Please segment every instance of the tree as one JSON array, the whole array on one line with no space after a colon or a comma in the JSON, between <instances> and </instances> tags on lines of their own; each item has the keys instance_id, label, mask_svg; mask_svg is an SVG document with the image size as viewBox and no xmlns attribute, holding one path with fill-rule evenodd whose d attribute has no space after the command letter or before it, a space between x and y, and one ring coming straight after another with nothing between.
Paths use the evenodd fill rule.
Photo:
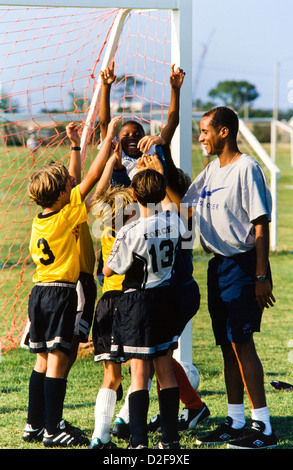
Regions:
<instances>
[{"instance_id":1,"label":"tree","mask_svg":"<svg viewBox=\"0 0 293 470\"><path fill-rule=\"evenodd\" d=\"M218 83L216 87L209 91L209 95L211 98L218 99L222 101L224 105L232 108L236 111L239 111L246 104L252 103L257 97L258 99L259 94L255 86L246 81L236 81L232 80L230 81L226 80Z\"/></svg>"},{"instance_id":2,"label":"tree","mask_svg":"<svg viewBox=\"0 0 293 470\"><path fill-rule=\"evenodd\" d=\"M86 111L89 106L89 99L82 96L71 91L68 94L70 98L69 112L70 111L86 112Z\"/></svg>"},{"instance_id":3,"label":"tree","mask_svg":"<svg viewBox=\"0 0 293 470\"><path fill-rule=\"evenodd\" d=\"M4 112L5 113L9 113L13 111L13 113L15 113L19 112L19 106L17 101L15 100L8 94L2 90L1 89L1 81L0 83L0 111Z\"/></svg>"},{"instance_id":4,"label":"tree","mask_svg":"<svg viewBox=\"0 0 293 470\"><path fill-rule=\"evenodd\" d=\"M136 80L134 76L128 76L122 75L117 77L116 81L117 85L117 92L119 96L119 97L124 99L125 105L119 105L118 109L117 110L118 112L122 112L124 107L124 110L130 109L130 103L135 99L135 95L133 95L133 90L135 86L137 90L142 87L143 83L140 79L136 78Z\"/></svg>"}]
</instances>

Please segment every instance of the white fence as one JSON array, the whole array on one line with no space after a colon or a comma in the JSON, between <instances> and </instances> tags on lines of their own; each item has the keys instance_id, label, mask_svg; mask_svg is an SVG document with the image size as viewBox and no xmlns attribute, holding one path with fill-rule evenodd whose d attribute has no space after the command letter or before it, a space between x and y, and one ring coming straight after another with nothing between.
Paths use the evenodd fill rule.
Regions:
<instances>
[{"instance_id":1,"label":"white fence","mask_svg":"<svg viewBox=\"0 0 293 470\"><path fill-rule=\"evenodd\" d=\"M266 167L267 167L270 172L271 188L270 187L271 192L273 205L272 210L271 230L270 237L271 249L276 251L278 244L278 225L277 221L278 217L278 181L280 177L280 169L276 165L271 157L267 153L255 136L249 129L246 125L243 120L239 120L239 130L242 135L248 143L253 149Z\"/></svg>"},{"instance_id":2,"label":"white fence","mask_svg":"<svg viewBox=\"0 0 293 470\"><path fill-rule=\"evenodd\" d=\"M290 135L291 153L291 167L293 167L293 127L287 123L273 119L271 122L271 158L274 163L276 161L276 157L277 135L277 130L279 129L286 132Z\"/></svg>"}]
</instances>

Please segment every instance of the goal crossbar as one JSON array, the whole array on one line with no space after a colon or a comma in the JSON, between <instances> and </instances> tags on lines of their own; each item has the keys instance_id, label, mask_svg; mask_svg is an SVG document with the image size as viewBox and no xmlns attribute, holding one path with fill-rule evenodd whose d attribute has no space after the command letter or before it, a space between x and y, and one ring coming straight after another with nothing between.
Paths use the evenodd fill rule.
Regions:
<instances>
[{"instance_id":1,"label":"goal crossbar","mask_svg":"<svg viewBox=\"0 0 293 470\"><path fill-rule=\"evenodd\" d=\"M82 3L78 0L52 0L48 1L37 0L39 1L31 0L21 0L13 1L7 0L1 3L1 5L19 6L44 7L61 7L84 8L105 8L142 9L154 9L158 10L169 9L180 9L182 4L182 0L160 0L159 5L158 4L158 0L149 0L142 2L139 0L110 0L106 2L103 0L84 0ZM186 0L187 4L190 0Z\"/></svg>"}]
</instances>

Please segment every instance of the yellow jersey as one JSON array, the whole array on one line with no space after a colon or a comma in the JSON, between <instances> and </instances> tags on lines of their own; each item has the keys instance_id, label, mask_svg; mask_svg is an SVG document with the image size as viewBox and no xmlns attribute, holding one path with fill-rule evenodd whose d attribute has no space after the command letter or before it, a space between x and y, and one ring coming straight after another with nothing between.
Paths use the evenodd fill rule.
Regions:
<instances>
[{"instance_id":1,"label":"yellow jersey","mask_svg":"<svg viewBox=\"0 0 293 470\"><path fill-rule=\"evenodd\" d=\"M64 206L60 211L47 214L40 214L35 217L33 221L31 237L29 248L33 260L36 265L36 271L33 277L33 282L56 282L60 281L76 283L78 279L80 271L79 252L75 235L73 231L74 227L87 221L87 211L85 203L81 201L79 185L71 190L70 203Z\"/></svg>"},{"instance_id":2,"label":"yellow jersey","mask_svg":"<svg viewBox=\"0 0 293 470\"><path fill-rule=\"evenodd\" d=\"M85 272L93 275L95 266L95 253L92 239L89 227L87 222L83 223L79 226L79 236L77 242L79 252L80 260L80 272Z\"/></svg>"},{"instance_id":3,"label":"yellow jersey","mask_svg":"<svg viewBox=\"0 0 293 470\"><path fill-rule=\"evenodd\" d=\"M101 244L103 264L104 266L112 249L115 239L113 235L114 230L110 227L106 227L102 233L101 238ZM115 274L109 277L104 277L104 281L102 289L103 293L113 290L122 290L122 284L125 276L122 275Z\"/></svg>"}]
</instances>

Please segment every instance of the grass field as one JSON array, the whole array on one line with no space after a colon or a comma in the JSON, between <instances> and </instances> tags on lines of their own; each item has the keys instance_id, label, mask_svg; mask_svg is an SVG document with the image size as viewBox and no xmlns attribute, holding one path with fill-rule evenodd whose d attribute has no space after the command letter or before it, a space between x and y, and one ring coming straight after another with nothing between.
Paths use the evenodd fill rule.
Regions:
<instances>
[{"instance_id":1,"label":"grass field","mask_svg":"<svg viewBox=\"0 0 293 470\"><path fill-rule=\"evenodd\" d=\"M278 235L279 245L278 251L271 254L271 262L274 281L274 292L277 301L275 307L264 312L261 334L255 334L257 349L264 367L267 398L272 424L279 438L279 449L293 449L293 439L292 392L277 391L270 385L270 381L276 379L292 383L293 341L292 307L293 303L293 232L292 228L293 214L292 196L293 192L293 170L290 166L289 146L285 144L278 147L277 164L281 170L281 178L279 182L279 231ZM206 270L209 257L200 249L196 249L194 255L194 276L200 287L202 300L200 309L193 321L193 361L200 373L201 379L198 391L202 399L208 406L211 412L210 418L195 430L182 433L181 444L183 449L196 449L195 438L213 429L225 418L227 409L221 354L219 349L215 347L206 302ZM34 363L34 357L25 350L19 348L3 354L0 364L0 397L1 402L0 437L0 449L40 449L44 447L40 444L25 444L21 439L26 420L28 393L28 382ZM85 430L90 438L94 425L94 405L97 393L102 381L103 369L102 365L94 364L92 350L77 360L69 376L64 412L64 418ZM153 384L150 395L149 418L158 412L156 388ZM193 157L194 174L198 172L202 164L201 153L195 147ZM123 387L126 392L130 381L128 367L123 366ZM249 403L246 399L245 406L248 422L250 418ZM158 439L159 435L150 435L150 447ZM120 448L126 448L128 443L114 439ZM249 153L249 149L241 148ZM7 288L11 288L8 281ZM116 409L120 406L118 402Z\"/></svg>"}]
</instances>

